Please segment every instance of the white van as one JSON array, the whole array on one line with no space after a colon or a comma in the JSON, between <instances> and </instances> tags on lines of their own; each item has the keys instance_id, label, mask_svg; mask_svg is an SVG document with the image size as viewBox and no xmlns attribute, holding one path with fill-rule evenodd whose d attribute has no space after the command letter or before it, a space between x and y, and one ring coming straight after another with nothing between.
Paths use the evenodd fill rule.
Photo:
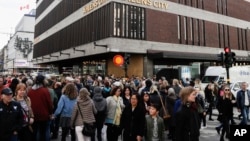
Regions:
<instances>
[{"instance_id":1,"label":"white van","mask_svg":"<svg viewBox=\"0 0 250 141\"><path fill-rule=\"evenodd\" d=\"M208 67L202 80L202 89L204 90L208 83L213 82L211 81L215 82L220 85L221 84L226 81L227 81L226 69L220 66L211 66L213 67ZM230 83L233 84L239 82L250 82L250 66L234 66L229 69Z\"/></svg>"}]
</instances>

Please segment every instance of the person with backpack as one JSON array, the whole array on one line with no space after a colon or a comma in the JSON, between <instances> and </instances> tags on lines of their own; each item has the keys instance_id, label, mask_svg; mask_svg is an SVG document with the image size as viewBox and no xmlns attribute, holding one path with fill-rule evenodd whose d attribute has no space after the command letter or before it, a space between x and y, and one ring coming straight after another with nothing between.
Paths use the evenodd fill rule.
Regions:
<instances>
[{"instance_id":1,"label":"person with backpack","mask_svg":"<svg viewBox=\"0 0 250 141\"><path fill-rule=\"evenodd\" d=\"M104 123L106 115L107 105L106 99L104 98L102 94L102 90L101 87L95 87L94 89L94 93L93 100L96 110L97 110L97 114L95 114L96 123L97 131L97 137L98 141L102 141L102 130Z\"/></svg>"}]
</instances>

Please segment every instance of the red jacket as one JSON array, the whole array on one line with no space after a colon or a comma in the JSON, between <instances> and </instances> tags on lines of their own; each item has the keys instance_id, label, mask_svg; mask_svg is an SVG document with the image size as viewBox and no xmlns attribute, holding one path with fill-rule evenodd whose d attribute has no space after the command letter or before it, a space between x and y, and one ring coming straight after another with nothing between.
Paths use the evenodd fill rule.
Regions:
<instances>
[{"instance_id":1,"label":"red jacket","mask_svg":"<svg viewBox=\"0 0 250 141\"><path fill-rule=\"evenodd\" d=\"M33 86L28 93L29 98L30 96L31 102L31 107L33 111L34 115L35 122L36 121L45 121L50 119L50 115L52 115L53 111L53 105L51 99L50 94L47 88L41 87L35 90Z\"/></svg>"}]
</instances>

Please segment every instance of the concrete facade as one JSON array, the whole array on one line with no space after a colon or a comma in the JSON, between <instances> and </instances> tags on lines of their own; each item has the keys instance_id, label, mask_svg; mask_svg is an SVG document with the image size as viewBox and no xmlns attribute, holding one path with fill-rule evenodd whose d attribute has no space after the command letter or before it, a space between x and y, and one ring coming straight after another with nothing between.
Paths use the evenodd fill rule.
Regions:
<instances>
[{"instance_id":1,"label":"concrete facade","mask_svg":"<svg viewBox=\"0 0 250 141\"><path fill-rule=\"evenodd\" d=\"M4 73L10 73L8 74L15 73L21 73L19 72L28 68L33 68L34 66L32 62L33 54L33 44L34 34L35 14L35 10L32 10L29 14L25 14L17 25L15 29L15 32L4 49L4 64L3 69L4 67Z\"/></svg>"},{"instance_id":2,"label":"concrete facade","mask_svg":"<svg viewBox=\"0 0 250 141\"><path fill-rule=\"evenodd\" d=\"M48 53L42 56L35 56L36 64L49 63L68 60L76 58L86 58L93 59L93 56L98 56L101 54L130 53L136 56L139 55L135 60L131 57L136 63L136 65L132 64L128 72L135 73L139 75L152 76L153 72L154 61L149 58L149 51L158 52L169 53L173 52L180 55L173 58L178 59L186 54L195 54L193 55L186 55L189 62L196 61L216 61L216 55L223 51L224 46L228 46L237 54L237 61L242 62L250 62L249 56L250 54L250 19L248 15L250 3L245 0L217 0L213 1L199 0L171 0L167 1L163 0L94 0L87 3L50 27L40 34L36 36L34 42L35 50L37 45L59 32L70 27L75 23L108 5L115 3L137 6L145 9L145 40L139 40L124 38L118 38L112 35L110 37L101 39L95 42L101 45L105 45L108 47L95 47L92 42L74 46L69 46L65 49L59 51ZM43 21L59 5L61 1L52 1L36 19L36 25ZM115 68L112 64L111 57L107 58L107 68L108 74L115 72L121 74L123 70L120 68ZM195 58L200 54L206 54L207 57ZM39 0L37 4L38 7L43 4L43 0ZM46 41L46 49L53 43ZM166 54L164 59L173 59ZM141 70L144 70L143 74L137 73ZM138 71L133 70L134 67L139 68ZM111 22L111 27L115 25ZM73 37L71 42L74 42Z\"/></svg>"}]
</instances>

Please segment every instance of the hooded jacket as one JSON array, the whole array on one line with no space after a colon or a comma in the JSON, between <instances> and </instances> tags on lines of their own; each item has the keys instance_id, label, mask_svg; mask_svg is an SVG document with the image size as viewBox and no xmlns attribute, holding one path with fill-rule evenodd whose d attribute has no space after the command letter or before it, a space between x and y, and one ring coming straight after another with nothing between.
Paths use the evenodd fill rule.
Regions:
<instances>
[{"instance_id":1,"label":"hooded jacket","mask_svg":"<svg viewBox=\"0 0 250 141\"><path fill-rule=\"evenodd\" d=\"M101 112L106 112L107 104L106 100L103 96L101 92L102 92L102 89L99 87L95 87L94 90L94 94L93 99L95 107L98 113Z\"/></svg>"}]
</instances>

